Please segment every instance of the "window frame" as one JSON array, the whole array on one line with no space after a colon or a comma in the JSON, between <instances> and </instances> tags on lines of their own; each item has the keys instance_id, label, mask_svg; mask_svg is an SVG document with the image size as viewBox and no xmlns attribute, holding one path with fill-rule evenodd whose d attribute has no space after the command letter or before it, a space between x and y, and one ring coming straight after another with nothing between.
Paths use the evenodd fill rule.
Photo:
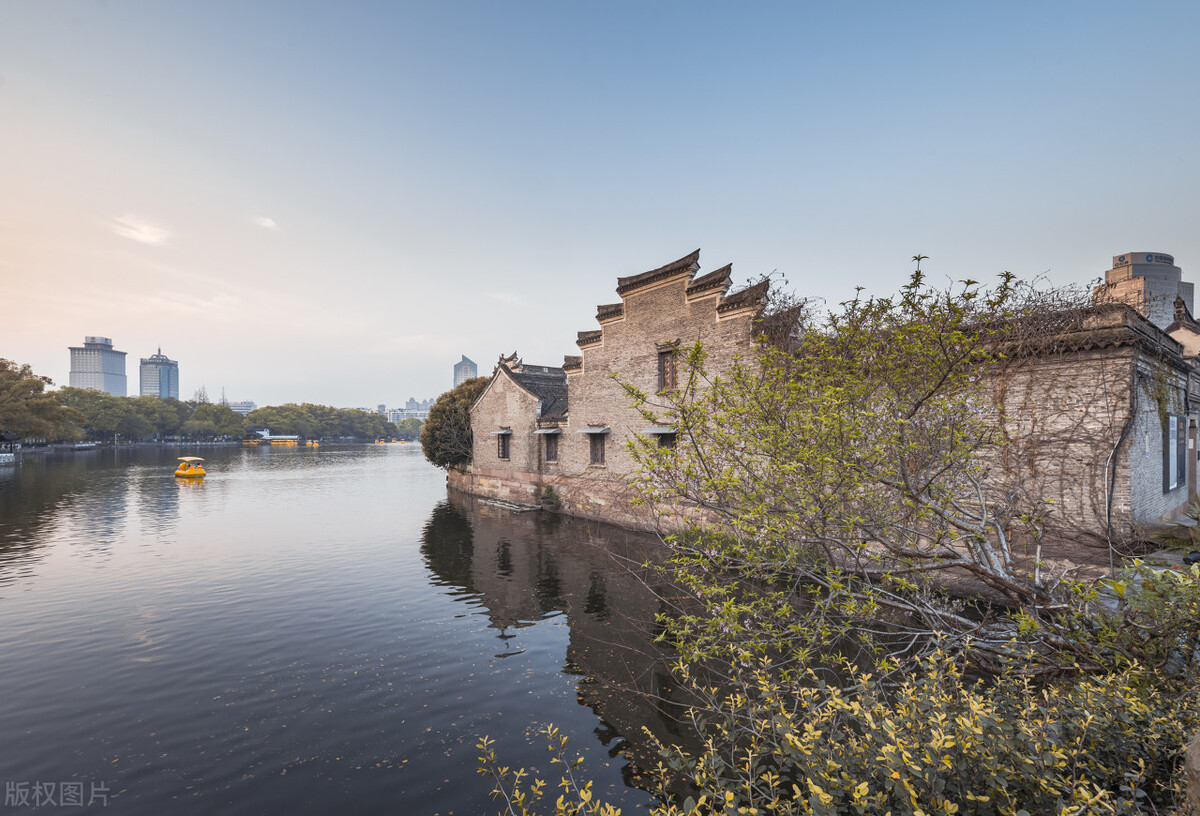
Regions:
<instances>
[{"instance_id":1,"label":"window frame","mask_svg":"<svg viewBox=\"0 0 1200 816\"><path fill-rule=\"evenodd\" d=\"M544 461L548 463L557 463L559 459L558 443L559 439L559 434L544 434Z\"/></svg>"},{"instance_id":2,"label":"window frame","mask_svg":"<svg viewBox=\"0 0 1200 816\"><path fill-rule=\"evenodd\" d=\"M678 374L677 345L671 344L667 346L659 346L657 354L657 393L666 393L678 390Z\"/></svg>"},{"instance_id":3,"label":"window frame","mask_svg":"<svg viewBox=\"0 0 1200 816\"><path fill-rule=\"evenodd\" d=\"M497 435L497 458L502 461L511 461L511 433L501 433Z\"/></svg>"},{"instance_id":4,"label":"window frame","mask_svg":"<svg viewBox=\"0 0 1200 816\"><path fill-rule=\"evenodd\" d=\"M601 467L606 466L606 447L605 443L606 433L592 433L587 435L589 436L589 465L593 467Z\"/></svg>"},{"instance_id":5,"label":"window frame","mask_svg":"<svg viewBox=\"0 0 1200 816\"><path fill-rule=\"evenodd\" d=\"M1186 487L1188 480L1187 436L1188 420L1187 415L1167 414L1163 426L1163 492L1168 493L1181 487Z\"/></svg>"}]
</instances>

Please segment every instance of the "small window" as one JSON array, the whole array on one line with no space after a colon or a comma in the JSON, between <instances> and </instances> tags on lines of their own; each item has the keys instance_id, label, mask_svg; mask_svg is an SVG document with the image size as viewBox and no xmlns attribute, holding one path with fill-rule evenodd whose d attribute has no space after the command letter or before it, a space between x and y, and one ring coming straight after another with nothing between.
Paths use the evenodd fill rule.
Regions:
<instances>
[{"instance_id":1,"label":"small window","mask_svg":"<svg viewBox=\"0 0 1200 816\"><path fill-rule=\"evenodd\" d=\"M605 465L605 442L606 434L600 433L589 434L590 446L590 465Z\"/></svg>"},{"instance_id":2,"label":"small window","mask_svg":"<svg viewBox=\"0 0 1200 816\"><path fill-rule=\"evenodd\" d=\"M511 434L504 433L497 436L497 445L498 443L497 454L498 458L502 460L508 460L510 457L510 444Z\"/></svg>"},{"instance_id":3,"label":"small window","mask_svg":"<svg viewBox=\"0 0 1200 816\"><path fill-rule=\"evenodd\" d=\"M677 442L677 434L673 433L661 433L657 435L657 444L659 448L670 449L675 449Z\"/></svg>"},{"instance_id":4,"label":"small window","mask_svg":"<svg viewBox=\"0 0 1200 816\"><path fill-rule=\"evenodd\" d=\"M673 391L677 389L677 369L676 350L673 348L658 352L658 392Z\"/></svg>"},{"instance_id":5,"label":"small window","mask_svg":"<svg viewBox=\"0 0 1200 816\"><path fill-rule=\"evenodd\" d=\"M558 434L544 434L545 444L545 462L557 462L558 458Z\"/></svg>"},{"instance_id":6,"label":"small window","mask_svg":"<svg viewBox=\"0 0 1200 816\"><path fill-rule=\"evenodd\" d=\"M1163 443L1163 492L1168 492L1186 484L1187 478L1187 417L1168 414L1164 428Z\"/></svg>"}]
</instances>

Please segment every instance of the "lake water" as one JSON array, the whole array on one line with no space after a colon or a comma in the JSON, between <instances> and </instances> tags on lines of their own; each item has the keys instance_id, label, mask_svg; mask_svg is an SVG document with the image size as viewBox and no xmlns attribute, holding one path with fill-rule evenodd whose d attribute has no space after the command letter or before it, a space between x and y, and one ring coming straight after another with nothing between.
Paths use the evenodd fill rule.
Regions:
<instances>
[{"instance_id":1,"label":"lake water","mask_svg":"<svg viewBox=\"0 0 1200 816\"><path fill-rule=\"evenodd\" d=\"M671 687L650 631L659 602L625 566L657 557L654 538L540 513L513 514L446 492L444 473L427 465L417 444L308 449L205 449L210 477L195 483L172 478L174 457L196 451L155 449L79 452L0 468L0 780L7 813L37 801L116 813L361 813L472 814L496 812L488 779L476 773L476 739L489 734L507 765L533 765L552 775L538 727L553 722L569 735L599 793L633 813L649 798L630 784L629 754L645 747L638 735L643 724L670 739Z\"/></svg>"}]
</instances>

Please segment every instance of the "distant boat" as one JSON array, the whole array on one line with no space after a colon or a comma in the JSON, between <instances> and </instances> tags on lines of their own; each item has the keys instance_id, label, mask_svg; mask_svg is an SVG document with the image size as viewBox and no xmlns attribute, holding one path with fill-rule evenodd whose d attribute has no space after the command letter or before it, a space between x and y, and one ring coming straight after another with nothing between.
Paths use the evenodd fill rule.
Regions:
<instances>
[{"instance_id":1,"label":"distant boat","mask_svg":"<svg viewBox=\"0 0 1200 816\"><path fill-rule=\"evenodd\" d=\"M205 478L206 472L202 464L204 459L197 457L179 457L179 464L174 473L175 476L181 478L194 479Z\"/></svg>"}]
</instances>

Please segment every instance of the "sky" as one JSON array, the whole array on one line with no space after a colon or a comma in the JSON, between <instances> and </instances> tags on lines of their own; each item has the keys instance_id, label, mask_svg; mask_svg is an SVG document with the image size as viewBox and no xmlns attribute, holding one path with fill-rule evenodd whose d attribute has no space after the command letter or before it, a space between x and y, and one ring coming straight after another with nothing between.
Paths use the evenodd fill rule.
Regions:
<instances>
[{"instance_id":1,"label":"sky","mask_svg":"<svg viewBox=\"0 0 1200 816\"><path fill-rule=\"evenodd\" d=\"M1136 251L1173 253L1187 280L1200 280L1200 4L1192 2L621 2L478 2L2 0L0 18L0 354L67 385L70 347L89 335L110 337L127 358L130 393L136 393L138 360L159 350L179 363L181 398L204 386L210 398L372 407L434 397L452 387L452 366L465 354L487 375L500 355L518 351L527 363L559 366L581 330L594 330L596 305L617 302L616 279L658 267L700 248L701 273L731 263L738 286L769 273L797 294L836 304L855 293L889 294L906 282L918 253L930 281L993 280L1003 271L1053 284L1084 284L1101 277L1115 255Z\"/></svg>"}]
</instances>

